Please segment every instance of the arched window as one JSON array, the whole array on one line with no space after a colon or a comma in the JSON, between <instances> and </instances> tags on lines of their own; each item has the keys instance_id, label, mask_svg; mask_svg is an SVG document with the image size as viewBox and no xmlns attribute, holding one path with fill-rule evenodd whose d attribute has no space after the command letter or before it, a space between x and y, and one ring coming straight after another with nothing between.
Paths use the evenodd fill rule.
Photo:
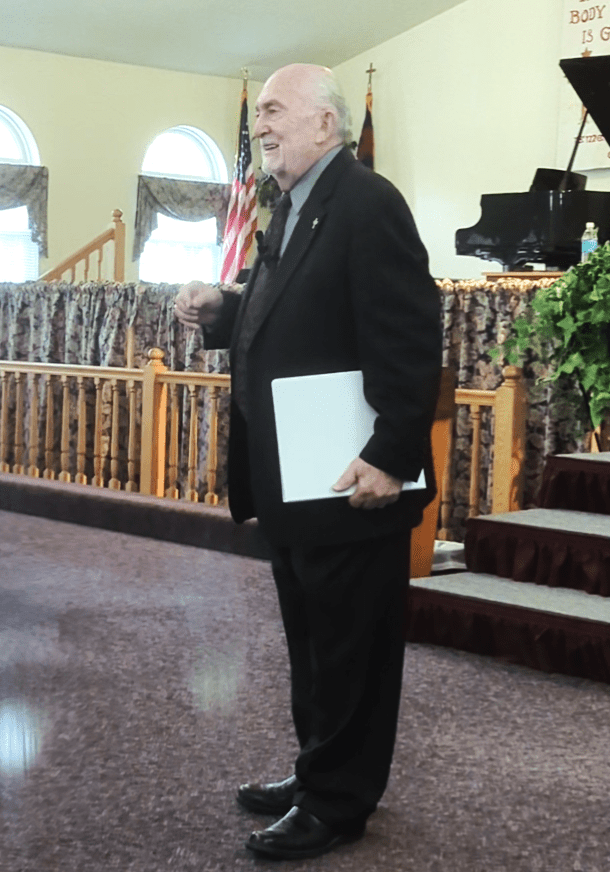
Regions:
<instances>
[{"instance_id":1,"label":"arched window","mask_svg":"<svg viewBox=\"0 0 610 872\"><path fill-rule=\"evenodd\" d=\"M159 213L157 217L158 225L145 244L139 263L139 276L142 281L180 283L196 278L212 282L217 282L220 270L221 249L217 241L217 223L215 218L199 221L184 221L168 217ZM155 138L147 150L142 167L142 174L176 180L216 182L226 183L228 177L226 163L216 143L202 131L188 126L179 126L165 131Z\"/></svg>"},{"instance_id":2,"label":"arched window","mask_svg":"<svg viewBox=\"0 0 610 872\"><path fill-rule=\"evenodd\" d=\"M28 214L27 205L14 208L0 210L0 280L5 281L19 282L37 278L39 273L39 252L38 245L32 241L31 234L28 224ZM13 112L4 106L0 106L0 164L40 166L40 157L33 135L23 121Z\"/></svg>"}]
</instances>

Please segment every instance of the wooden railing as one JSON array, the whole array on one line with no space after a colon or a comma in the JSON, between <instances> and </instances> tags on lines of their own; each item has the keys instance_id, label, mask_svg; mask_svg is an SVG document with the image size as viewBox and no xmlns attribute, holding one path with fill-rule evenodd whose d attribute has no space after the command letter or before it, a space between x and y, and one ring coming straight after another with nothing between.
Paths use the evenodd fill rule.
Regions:
<instances>
[{"instance_id":1,"label":"wooden railing","mask_svg":"<svg viewBox=\"0 0 610 872\"><path fill-rule=\"evenodd\" d=\"M150 350L148 366L142 369L0 361L0 471L171 498L198 501L201 491L199 438L201 393L207 390L205 415L209 418L204 501L209 505L217 505L218 437L220 391L230 391L230 375L169 371L163 362L164 354L159 348ZM520 370L506 366L503 384L495 391L456 389L456 405L469 406L472 422L472 458L470 474L470 517L479 513L481 409L492 408L495 415L493 454L492 513L512 511L521 508L522 476L525 436L525 393ZM452 486L449 462L441 490L440 528L436 538L447 538Z\"/></svg>"},{"instance_id":2,"label":"wooden railing","mask_svg":"<svg viewBox=\"0 0 610 872\"><path fill-rule=\"evenodd\" d=\"M122 220L122 213L121 209L115 209L112 216L113 225L89 243L82 247L72 255L64 260L57 266L40 276L39 280L49 281L60 280L68 273L70 282L81 281L89 281L91 260L96 258L97 281L102 280L102 268L104 257L104 249L108 242L114 242L112 279L119 282L124 281L125 265L125 226Z\"/></svg>"},{"instance_id":3,"label":"wooden railing","mask_svg":"<svg viewBox=\"0 0 610 872\"><path fill-rule=\"evenodd\" d=\"M483 408L494 409L494 429L492 476L492 514L513 511L521 508L523 488L523 468L525 452L526 396L521 370L511 365L503 369L504 382L496 391L465 389L456 389L455 398L457 406L469 406L472 425L472 442L468 517L474 517L479 514L481 479L481 412ZM441 508L438 538L446 539L452 502L451 463L448 463L441 490Z\"/></svg>"},{"instance_id":4,"label":"wooden railing","mask_svg":"<svg viewBox=\"0 0 610 872\"><path fill-rule=\"evenodd\" d=\"M199 498L199 398L203 390L208 390L209 424L205 502L211 506L219 503L216 491L218 461L217 448L219 392L230 388L230 376L216 373L169 372L163 363L163 351L152 348L146 369L78 366L0 361L0 472L85 484L117 490L177 498L181 490L185 499L197 502ZM180 440L183 405L180 386L188 399L184 416L188 421L186 437ZM186 483L179 488L180 468L186 469Z\"/></svg>"}]
</instances>

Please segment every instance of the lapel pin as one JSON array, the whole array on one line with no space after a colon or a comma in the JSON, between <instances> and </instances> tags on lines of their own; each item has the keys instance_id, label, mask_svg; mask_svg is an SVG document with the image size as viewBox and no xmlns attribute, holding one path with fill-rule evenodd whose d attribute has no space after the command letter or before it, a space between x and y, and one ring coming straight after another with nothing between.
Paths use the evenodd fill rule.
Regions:
<instances>
[{"instance_id":1,"label":"lapel pin","mask_svg":"<svg viewBox=\"0 0 610 872\"><path fill-rule=\"evenodd\" d=\"M315 218L312 225L312 230L315 229L319 222L318 218Z\"/></svg>"}]
</instances>

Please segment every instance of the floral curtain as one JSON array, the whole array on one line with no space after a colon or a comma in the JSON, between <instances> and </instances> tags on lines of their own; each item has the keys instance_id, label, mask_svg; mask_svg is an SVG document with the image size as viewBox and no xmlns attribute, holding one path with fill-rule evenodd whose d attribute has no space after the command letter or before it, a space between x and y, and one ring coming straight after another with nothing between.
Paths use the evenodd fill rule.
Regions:
<instances>
[{"instance_id":1,"label":"floral curtain","mask_svg":"<svg viewBox=\"0 0 610 872\"><path fill-rule=\"evenodd\" d=\"M455 370L457 388L495 390L502 384L502 366L491 359L490 352L505 339L513 321L522 314L540 287L552 284L552 280L541 278L529 280L506 279L495 282L479 280L437 282L441 292L443 325L443 364ZM585 450L585 436L578 434L572 415L549 388L536 383L539 373L531 356L524 361L523 370L528 400L524 481L523 508L533 507L537 501L546 457L558 453L567 453ZM452 479L450 537L463 542L469 507L470 465L472 438L472 425L468 409L459 405L454 426L450 474ZM481 484L479 510L482 515L490 512L492 499L493 414L483 412L481 426Z\"/></svg>"},{"instance_id":2,"label":"floral curtain","mask_svg":"<svg viewBox=\"0 0 610 872\"><path fill-rule=\"evenodd\" d=\"M171 369L205 372L229 372L228 350L205 350L203 331L188 331L173 318L177 285L92 282L80 285L54 283L0 284L0 359L112 366L125 365L125 331L133 324L135 335L135 366L145 367L149 348L158 347L165 351L165 364ZM501 366L490 359L490 352L506 335L511 323L522 312L543 281L439 281L444 332L444 363L456 372L457 387L495 390L502 382ZM533 361L527 360L524 369L529 398L525 468L524 508L536 504L545 460L548 455L583 450L585 441L576 435L573 420L546 388L536 387ZM472 426L467 409L459 408L455 421L449 532L452 539L463 541L468 508ZM479 507L482 514L491 511L493 422L491 415L482 419L481 489ZM219 485L221 497L226 499L226 455L228 424L228 398L223 391L220 413L219 457ZM205 469L208 407L205 391L200 402L200 461Z\"/></svg>"},{"instance_id":3,"label":"floral curtain","mask_svg":"<svg viewBox=\"0 0 610 872\"><path fill-rule=\"evenodd\" d=\"M38 244L41 257L47 257L47 210L48 188L48 171L46 167L5 164L0 163L0 210L27 206L28 212L28 221L33 241Z\"/></svg>"},{"instance_id":4,"label":"floral curtain","mask_svg":"<svg viewBox=\"0 0 610 872\"><path fill-rule=\"evenodd\" d=\"M145 244L151 234L158 226L157 217L158 212L175 219L197 221L215 217L217 222L217 237L220 245L226 224L230 190L230 184L202 182L147 176L138 176L137 204L133 253L133 261L137 260L142 253Z\"/></svg>"}]
</instances>

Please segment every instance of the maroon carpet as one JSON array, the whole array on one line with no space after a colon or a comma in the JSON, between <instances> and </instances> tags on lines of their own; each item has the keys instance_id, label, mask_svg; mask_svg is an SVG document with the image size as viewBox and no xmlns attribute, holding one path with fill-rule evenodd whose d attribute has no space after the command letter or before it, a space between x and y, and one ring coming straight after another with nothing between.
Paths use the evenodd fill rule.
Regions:
<instances>
[{"instance_id":1,"label":"maroon carpet","mask_svg":"<svg viewBox=\"0 0 610 872\"><path fill-rule=\"evenodd\" d=\"M255 860L242 845L249 832L268 820L242 812L234 803L234 791L241 779L288 775L295 751L288 709L286 653L268 564L260 560L0 510L0 869L4 872L214 872L265 868L362 872L598 872L610 870L610 688L587 681L539 673L451 650L414 645L407 646L403 701L395 760L389 786L363 840L319 859L289 864Z\"/></svg>"}]
</instances>

